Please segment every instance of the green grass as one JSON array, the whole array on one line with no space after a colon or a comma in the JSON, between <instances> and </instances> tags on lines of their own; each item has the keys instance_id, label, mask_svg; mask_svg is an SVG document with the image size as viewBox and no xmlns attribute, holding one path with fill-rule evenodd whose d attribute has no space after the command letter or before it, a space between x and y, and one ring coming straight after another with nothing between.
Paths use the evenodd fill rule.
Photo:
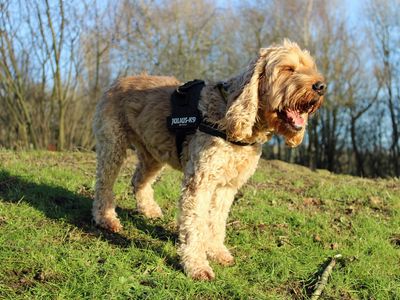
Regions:
<instances>
[{"instance_id":1,"label":"green grass","mask_svg":"<svg viewBox=\"0 0 400 300\"><path fill-rule=\"evenodd\" d=\"M94 226L90 213L94 182L95 158L93 154L76 153L20 152L0 151L0 298L11 299L292 299L306 299L330 257L341 252L344 257L336 267L323 294L323 299L400 299L400 180L374 180L330 174L326 171L313 172L305 168L276 161L261 161L257 172L238 195L231 212L227 229L227 243L236 258L236 265L226 268L213 264L217 277L213 282L196 282L186 278L182 272L176 252L177 229L176 224L176 203L179 196L181 174L168 168L155 186L155 195L165 214L163 220L149 221L136 214L134 201L129 184L135 161L134 155L130 156L121 173L115 188L118 212L125 229L119 234L111 234Z\"/></svg>"}]
</instances>

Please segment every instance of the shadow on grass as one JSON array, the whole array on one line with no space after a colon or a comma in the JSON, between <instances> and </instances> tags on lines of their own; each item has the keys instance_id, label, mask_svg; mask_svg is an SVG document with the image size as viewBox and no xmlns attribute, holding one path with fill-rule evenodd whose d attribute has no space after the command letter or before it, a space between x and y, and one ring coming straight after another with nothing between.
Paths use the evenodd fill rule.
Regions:
<instances>
[{"instance_id":1,"label":"shadow on grass","mask_svg":"<svg viewBox=\"0 0 400 300\"><path fill-rule=\"evenodd\" d=\"M27 203L31 206L41 211L49 218L56 220L64 220L73 225L81 229L88 234L99 238L113 245L123 248L134 246L138 248L149 249L153 251L158 255L164 257L169 265L175 269L181 269L177 257L172 257L167 254L155 243L146 239L137 240L133 240L119 233L112 233L95 226L91 216L92 197L87 193L75 193L59 186L40 183L35 183L21 177L12 175L8 172L4 170L0 170L0 197L3 201L11 203ZM165 242L170 240L176 243L177 235L159 225L153 225L133 211L121 208L116 209L122 221L126 221L131 223L138 229L153 238L161 242Z\"/></svg>"}]
</instances>

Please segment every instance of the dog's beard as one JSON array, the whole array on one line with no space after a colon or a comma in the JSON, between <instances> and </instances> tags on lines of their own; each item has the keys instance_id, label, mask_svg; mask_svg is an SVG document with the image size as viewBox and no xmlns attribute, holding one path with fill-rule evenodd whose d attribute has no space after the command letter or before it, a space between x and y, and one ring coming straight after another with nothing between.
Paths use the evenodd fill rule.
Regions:
<instances>
[{"instance_id":1,"label":"dog's beard","mask_svg":"<svg viewBox=\"0 0 400 300\"><path fill-rule=\"evenodd\" d=\"M313 92L309 92L302 95L296 95L290 98L277 108L273 111L275 111L280 122L280 127L284 126L287 130L291 131L296 132L300 131L305 128L307 124L308 116L317 110L321 104L322 100L322 97Z\"/></svg>"},{"instance_id":2,"label":"dog's beard","mask_svg":"<svg viewBox=\"0 0 400 300\"><path fill-rule=\"evenodd\" d=\"M284 137L288 146L292 147L296 147L302 142L307 124L309 115L313 113L319 108L322 103L322 97L312 92L308 92L301 94L299 93L276 104L276 108L270 107L264 113L264 118L268 125L269 129Z\"/></svg>"}]
</instances>

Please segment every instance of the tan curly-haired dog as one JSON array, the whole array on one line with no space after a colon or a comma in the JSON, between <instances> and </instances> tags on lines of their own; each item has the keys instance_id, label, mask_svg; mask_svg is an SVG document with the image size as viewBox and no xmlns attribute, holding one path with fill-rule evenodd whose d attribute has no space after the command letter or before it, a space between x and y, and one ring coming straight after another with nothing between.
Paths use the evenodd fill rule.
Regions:
<instances>
[{"instance_id":1,"label":"tan curly-haired dog","mask_svg":"<svg viewBox=\"0 0 400 300\"><path fill-rule=\"evenodd\" d=\"M235 194L254 172L261 154L262 144L270 139L273 134L280 134L286 139L286 143L292 147L299 145L303 139L308 117L320 107L325 89L324 79L318 72L314 61L308 51L301 50L298 45L286 40L283 44L260 50L259 55L243 73L226 81L226 92L221 92L216 83L208 82L201 92L199 108L205 119L226 132L227 140L198 131L186 138L180 159L177 153L174 135L166 128L166 119L171 113L170 96L181 83L172 77L142 76L121 78L108 90L98 104L94 120L94 131L97 142L97 177L93 210L94 221L99 225L114 232L120 231L122 227L116 214L112 188L125 157L127 148L135 148L139 161L132 179L138 211L148 218L162 217L161 209L154 200L152 184L166 163L184 172L183 189L179 204L179 253L186 274L195 279L209 280L215 277L207 259L214 260L224 265L231 265L235 260L224 244L226 220ZM230 142L237 141L251 144L244 147Z\"/></svg>"}]
</instances>

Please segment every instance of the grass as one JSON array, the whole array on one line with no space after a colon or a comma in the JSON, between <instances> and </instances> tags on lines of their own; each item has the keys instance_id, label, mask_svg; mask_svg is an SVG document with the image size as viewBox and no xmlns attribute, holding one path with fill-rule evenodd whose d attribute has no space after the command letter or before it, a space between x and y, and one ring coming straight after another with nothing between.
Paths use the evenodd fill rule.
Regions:
<instances>
[{"instance_id":1,"label":"grass","mask_svg":"<svg viewBox=\"0 0 400 300\"><path fill-rule=\"evenodd\" d=\"M165 214L163 220L149 221L137 215L129 183L135 160L134 155L130 156L121 173L115 188L118 212L125 229L119 234L111 234L94 226L90 214L94 183L95 157L90 153L18 152L0 151L0 299L11 299L307 299L329 258L340 252L344 257L336 267L323 294L323 299L400 299L400 180L373 180L333 174L322 170L313 172L303 167L276 161L261 161L257 172L238 195L231 212L227 229L227 243L236 257L236 265L226 268L213 264L217 277L213 282L194 282L183 275L176 252L177 233L176 222L176 203L179 196L181 174L168 168L155 187L155 195Z\"/></svg>"}]
</instances>

